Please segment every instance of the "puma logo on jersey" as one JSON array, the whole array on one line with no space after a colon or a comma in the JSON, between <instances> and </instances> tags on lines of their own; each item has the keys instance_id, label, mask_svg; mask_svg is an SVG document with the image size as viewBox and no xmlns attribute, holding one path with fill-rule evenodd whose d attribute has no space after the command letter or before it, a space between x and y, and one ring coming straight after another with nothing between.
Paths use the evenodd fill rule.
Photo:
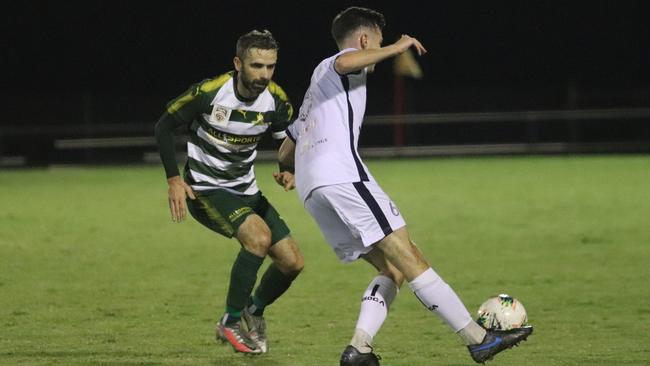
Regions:
<instances>
[{"instance_id":1,"label":"puma logo on jersey","mask_svg":"<svg viewBox=\"0 0 650 366\"><path fill-rule=\"evenodd\" d=\"M264 114L259 112L258 112L256 116L256 119L251 123L254 125L264 124Z\"/></svg>"}]
</instances>

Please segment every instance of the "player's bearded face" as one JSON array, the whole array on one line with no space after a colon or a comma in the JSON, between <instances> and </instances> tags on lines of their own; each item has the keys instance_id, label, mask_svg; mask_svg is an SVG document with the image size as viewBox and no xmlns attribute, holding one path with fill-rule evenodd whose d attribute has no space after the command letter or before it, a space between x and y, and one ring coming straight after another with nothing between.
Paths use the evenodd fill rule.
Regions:
<instances>
[{"instance_id":1,"label":"player's bearded face","mask_svg":"<svg viewBox=\"0 0 650 366\"><path fill-rule=\"evenodd\" d=\"M250 94L258 95L261 94L268 85L270 80L263 77L257 77L246 72L246 68L244 68L239 76L246 91Z\"/></svg>"},{"instance_id":2,"label":"player's bearded face","mask_svg":"<svg viewBox=\"0 0 650 366\"><path fill-rule=\"evenodd\" d=\"M254 49L249 51L245 59L241 60L241 64L238 77L244 90L239 92L244 92L247 96L256 97L264 91L270 82L272 78L277 60L277 50L272 50Z\"/></svg>"}]
</instances>

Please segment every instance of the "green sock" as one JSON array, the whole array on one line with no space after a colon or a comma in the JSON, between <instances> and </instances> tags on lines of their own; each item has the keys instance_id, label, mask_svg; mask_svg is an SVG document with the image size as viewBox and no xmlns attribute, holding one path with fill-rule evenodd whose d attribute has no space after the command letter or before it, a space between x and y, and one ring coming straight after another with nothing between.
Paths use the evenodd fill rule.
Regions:
<instances>
[{"instance_id":1,"label":"green sock","mask_svg":"<svg viewBox=\"0 0 650 366\"><path fill-rule=\"evenodd\" d=\"M264 257L259 257L249 252L242 248L239 253L234 263L231 271L230 284L227 297L226 305L226 312L229 314L225 324L230 324L237 321L241 318L241 312L244 308L256 282L257 277L257 273L264 260Z\"/></svg>"},{"instance_id":2,"label":"green sock","mask_svg":"<svg viewBox=\"0 0 650 366\"><path fill-rule=\"evenodd\" d=\"M237 310L228 306L226 308L227 317L221 321L225 324L230 324L238 322L241 318L241 311Z\"/></svg>"},{"instance_id":3,"label":"green sock","mask_svg":"<svg viewBox=\"0 0 650 366\"><path fill-rule=\"evenodd\" d=\"M249 306L254 305L255 309L253 314L258 316L263 315L265 307L271 304L284 293L287 291L295 277L284 274L272 263L267 269L263 275L259 285L254 294L249 301Z\"/></svg>"}]
</instances>

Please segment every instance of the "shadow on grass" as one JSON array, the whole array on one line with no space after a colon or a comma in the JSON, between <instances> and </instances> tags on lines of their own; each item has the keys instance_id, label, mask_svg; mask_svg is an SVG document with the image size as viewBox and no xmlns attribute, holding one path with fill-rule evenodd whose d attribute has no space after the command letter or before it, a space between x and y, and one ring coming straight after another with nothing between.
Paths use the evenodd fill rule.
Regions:
<instances>
[{"instance_id":1,"label":"shadow on grass","mask_svg":"<svg viewBox=\"0 0 650 366\"><path fill-rule=\"evenodd\" d=\"M182 360L184 354L189 354L189 352L150 353L121 351L111 352L97 352L78 350L80 351L24 351L6 352L0 353L0 366L8 362L25 362L29 360L38 363L48 362L50 361L64 364L68 362L72 364L86 363L90 364L104 366L130 366L134 365L145 366L156 366L173 364L175 359L186 365ZM284 366L287 364L273 359L269 355L249 356L241 354L232 354L230 355L219 355L215 358L211 358L206 364L217 366Z\"/></svg>"},{"instance_id":2,"label":"shadow on grass","mask_svg":"<svg viewBox=\"0 0 650 366\"><path fill-rule=\"evenodd\" d=\"M285 362L281 362L278 360L272 359L270 355L250 355L234 354L232 355L222 355L212 359L210 365L217 366L287 366L286 359Z\"/></svg>"},{"instance_id":3,"label":"shadow on grass","mask_svg":"<svg viewBox=\"0 0 650 366\"><path fill-rule=\"evenodd\" d=\"M87 362L95 365L108 366L129 366L133 365L146 366L153 366L162 365L169 362L151 359L159 359L167 357L172 358L178 358L182 352L175 352L167 354L157 354L119 351L113 352L96 352L79 350L81 351L20 351L0 353L0 364L4 364L4 362L15 361L23 362L27 360L37 363L48 362L50 361L64 364L68 362L76 364Z\"/></svg>"}]
</instances>

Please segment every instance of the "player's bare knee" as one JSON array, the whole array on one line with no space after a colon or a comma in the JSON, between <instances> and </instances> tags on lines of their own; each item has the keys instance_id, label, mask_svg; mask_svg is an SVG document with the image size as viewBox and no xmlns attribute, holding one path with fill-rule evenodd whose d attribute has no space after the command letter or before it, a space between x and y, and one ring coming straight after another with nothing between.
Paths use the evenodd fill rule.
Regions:
<instances>
[{"instance_id":1,"label":"player's bare knee","mask_svg":"<svg viewBox=\"0 0 650 366\"><path fill-rule=\"evenodd\" d=\"M290 277L294 278L298 276L302 271L304 267L304 259L301 254L297 251L292 251L290 255L286 255L281 258L277 258L277 260L274 258L276 265L281 272Z\"/></svg>"},{"instance_id":2,"label":"player's bare knee","mask_svg":"<svg viewBox=\"0 0 650 366\"><path fill-rule=\"evenodd\" d=\"M289 276L294 278L298 276L302 271L304 267L304 258L298 252L298 255L293 257L291 262L290 262L286 268L288 270L284 273Z\"/></svg>"},{"instance_id":3,"label":"player's bare knee","mask_svg":"<svg viewBox=\"0 0 650 366\"><path fill-rule=\"evenodd\" d=\"M298 277L298 276L302 271L304 267L304 265L301 260L300 262L296 262L289 264L291 265L286 265L280 268L280 271L288 277L293 278L291 279Z\"/></svg>"},{"instance_id":4,"label":"player's bare knee","mask_svg":"<svg viewBox=\"0 0 650 366\"><path fill-rule=\"evenodd\" d=\"M258 217L253 216L249 216L244 223L240 227L237 236L242 246L248 251L259 256L266 256L271 246L271 232L267 225Z\"/></svg>"},{"instance_id":5,"label":"player's bare knee","mask_svg":"<svg viewBox=\"0 0 650 366\"><path fill-rule=\"evenodd\" d=\"M263 231L258 231L257 233L249 236L245 239L242 243L245 249L259 256L266 256L271 245L271 236Z\"/></svg>"}]
</instances>

